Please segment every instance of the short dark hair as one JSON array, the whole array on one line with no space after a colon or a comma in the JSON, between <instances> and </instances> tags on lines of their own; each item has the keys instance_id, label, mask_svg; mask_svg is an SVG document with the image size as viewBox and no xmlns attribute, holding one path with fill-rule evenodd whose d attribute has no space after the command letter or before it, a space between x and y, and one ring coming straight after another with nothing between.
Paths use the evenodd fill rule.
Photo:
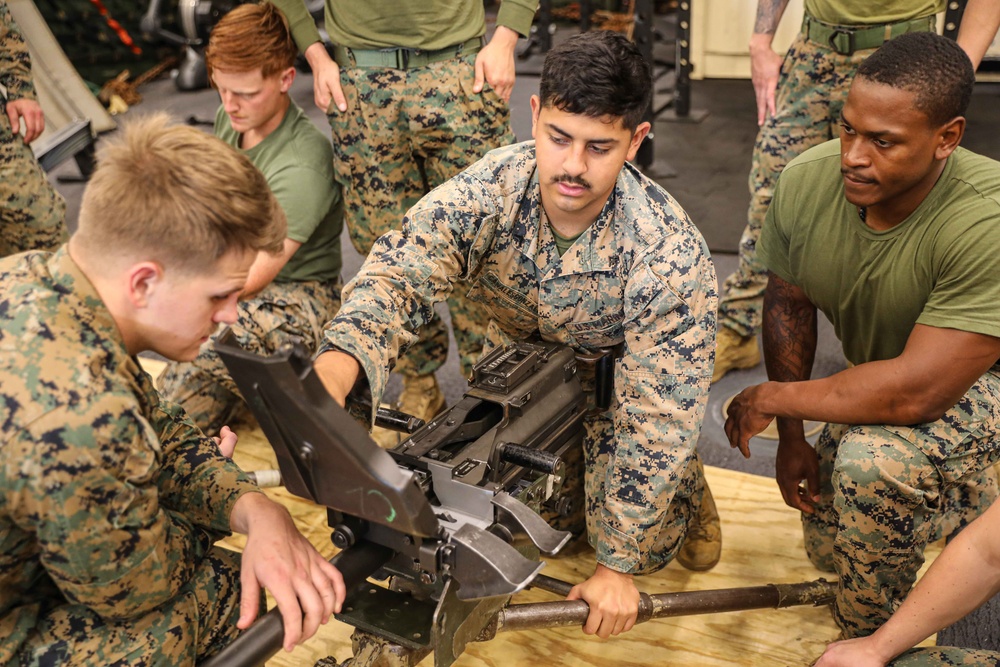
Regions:
<instances>
[{"instance_id":1,"label":"short dark hair","mask_svg":"<svg viewBox=\"0 0 1000 667\"><path fill-rule=\"evenodd\" d=\"M652 93L652 72L649 64L636 46L621 34L610 31L596 31L577 34L548 51L544 61L540 84L540 98L542 106L551 106L566 112L594 117L612 116L621 119L627 128L634 130L642 120L650 104Z\"/></svg>"},{"instance_id":2,"label":"short dark hair","mask_svg":"<svg viewBox=\"0 0 1000 667\"><path fill-rule=\"evenodd\" d=\"M963 49L954 41L936 33L906 33L887 42L860 64L856 76L869 81L916 93L915 107L926 115L933 125L941 125L956 117L964 115L970 101L975 81L975 74L971 61Z\"/></svg>"}]
</instances>

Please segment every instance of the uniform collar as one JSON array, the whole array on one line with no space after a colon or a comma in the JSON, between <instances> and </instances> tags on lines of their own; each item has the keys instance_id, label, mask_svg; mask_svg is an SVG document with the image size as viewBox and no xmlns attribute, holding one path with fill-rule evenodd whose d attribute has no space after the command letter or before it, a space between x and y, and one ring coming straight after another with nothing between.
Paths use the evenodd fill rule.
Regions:
<instances>
[{"instance_id":1,"label":"uniform collar","mask_svg":"<svg viewBox=\"0 0 1000 667\"><path fill-rule=\"evenodd\" d=\"M101 298L96 288L69 254L68 245L64 244L52 254L48 262L53 288L62 298L70 297L80 303L80 307L74 309L72 315L77 321L81 337L88 338L92 337L94 346L100 345L115 356L120 356L127 361L123 363L125 370L133 374L138 370L138 361L128 355L123 337L111 313Z\"/></svg>"}]
</instances>

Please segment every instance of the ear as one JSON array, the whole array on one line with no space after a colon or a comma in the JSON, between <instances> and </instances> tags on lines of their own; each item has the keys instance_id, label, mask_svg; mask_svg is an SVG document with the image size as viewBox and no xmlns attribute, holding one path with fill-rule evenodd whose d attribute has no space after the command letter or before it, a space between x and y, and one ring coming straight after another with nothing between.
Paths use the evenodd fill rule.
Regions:
<instances>
[{"instance_id":1,"label":"ear","mask_svg":"<svg viewBox=\"0 0 1000 667\"><path fill-rule=\"evenodd\" d=\"M292 85L296 75L296 71L294 67L289 67L281 73L280 89L282 93L287 93Z\"/></svg>"},{"instance_id":2,"label":"ear","mask_svg":"<svg viewBox=\"0 0 1000 667\"><path fill-rule=\"evenodd\" d=\"M648 122L641 122L636 128L633 134L630 142L626 160L630 161L634 159L642 142L651 130L651 124Z\"/></svg>"},{"instance_id":3,"label":"ear","mask_svg":"<svg viewBox=\"0 0 1000 667\"><path fill-rule=\"evenodd\" d=\"M163 268L156 262L152 261L144 261L131 265L126 274L126 296L130 304L136 309L146 308L154 294L161 288L164 280Z\"/></svg>"},{"instance_id":4,"label":"ear","mask_svg":"<svg viewBox=\"0 0 1000 667\"><path fill-rule=\"evenodd\" d=\"M942 160L950 156L959 145L963 136L966 123L966 119L962 116L958 116L941 127L938 131L939 143L935 152L935 159Z\"/></svg>"},{"instance_id":5,"label":"ear","mask_svg":"<svg viewBox=\"0 0 1000 667\"><path fill-rule=\"evenodd\" d=\"M530 103L532 114L532 127L531 134L533 139L536 138L536 129L539 117L541 106L539 95L532 95L530 99Z\"/></svg>"}]
</instances>

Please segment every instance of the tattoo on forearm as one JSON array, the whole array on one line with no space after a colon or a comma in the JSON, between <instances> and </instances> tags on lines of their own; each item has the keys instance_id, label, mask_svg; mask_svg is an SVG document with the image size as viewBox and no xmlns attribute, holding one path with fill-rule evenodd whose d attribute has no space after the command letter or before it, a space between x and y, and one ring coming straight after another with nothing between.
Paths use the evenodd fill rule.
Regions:
<instances>
[{"instance_id":1,"label":"tattoo on forearm","mask_svg":"<svg viewBox=\"0 0 1000 667\"><path fill-rule=\"evenodd\" d=\"M769 278L764 300L763 337L766 367L769 379L776 381L789 382L809 379L815 356L817 329L817 310L799 288L783 280L772 273Z\"/></svg>"},{"instance_id":2,"label":"tattoo on forearm","mask_svg":"<svg viewBox=\"0 0 1000 667\"><path fill-rule=\"evenodd\" d=\"M789 0L758 0L757 14L754 29L754 33L769 33L773 34L776 30L788 1Z\"/></svg>"}]
</instances>

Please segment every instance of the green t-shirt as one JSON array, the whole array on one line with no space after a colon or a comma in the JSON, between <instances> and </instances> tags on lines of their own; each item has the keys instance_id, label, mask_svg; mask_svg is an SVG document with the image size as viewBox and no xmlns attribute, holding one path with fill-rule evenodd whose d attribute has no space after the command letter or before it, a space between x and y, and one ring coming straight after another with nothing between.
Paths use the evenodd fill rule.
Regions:
<instances>
[{"instance_id":1,"label":"green t-shirt","mask_svg":"<svg viewBox=\"0 0 1000 667\"><path fill-rule=\"evenodd\" d=\"M894 23L923 17L945 11L945 0L890 0L883 2L877 2L873 0L805 0L805 13L827 24L850 26Z\"/></svg>"},{"instance_id":2,"label":"green t-shirt","mask_svg":"<svg viewBox=\"0 0 1000 667\"><path fill-rule=\"evenodd\" d=\"M873 231L861 221L857 208L846 201L840 167L840 139L809 149L786 166L779 178L757 247L758 257L768 269L783 279L802 288L812 303L830 319L847 357L853 364L899 357L915 323L1000 337L1000 163L960 148L949 159L937 183L919 207L905 221L884 232Z\"/></svg>"},{"instance_id":3,"label":"green t-shirt","mask_svg":"<svg viewBox=\"0 0 1000 667\"><path fill-rule=\"evenodd\" d=\"M462 43L472 38L483 36L486 31L484 3L479 0L325 0L325 28L334 44L354 49L374 49L400 47L434 51ZM297 46L303 51L312 43L319 40L319 35L307 12L302 0L272 0L289 19ZM508 27L523 36L528 36L539 0L502 0L497 17L497 25Z\"/></svg>"},{"instance_id":4,"label":"green t-shirt","mask_svg":"<svg viewBox=\"0 0 1000 667\"><path fill-rule=\"evenodd\" d=\"M582 232L571 237L566 237L559 234L554 227L553 228L549 222L549 228L553 236L558 255L562 257L565 253L583 233Z\"/></svg>"},{"instance_id":5,"label":"green t-shirt","mask_svg":"<svg viewBox=\"0 0 1000 667\"><path fill-rule=\"evenodd\" d=\"M340 238L343 225L343 203L339 185L334 181L332 148L329 141L294 102L290 100L290 106L280 126L256 146L248 150L241 150L263 174L288 219L287 237L302 244L275 278L275 282L329 281L339 277L342 261ZM215 134L229 145L239 149L240 134L233 129L225 112L220 105L215 119Z\"/></svg>"}]
</instances>

